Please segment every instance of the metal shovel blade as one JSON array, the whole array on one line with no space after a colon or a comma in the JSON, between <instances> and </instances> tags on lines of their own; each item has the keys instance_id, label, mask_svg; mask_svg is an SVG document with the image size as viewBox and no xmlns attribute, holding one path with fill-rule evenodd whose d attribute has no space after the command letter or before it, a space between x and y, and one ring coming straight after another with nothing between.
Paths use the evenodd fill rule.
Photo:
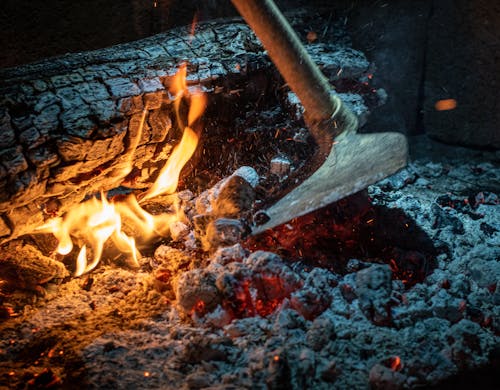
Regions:
<instances>
[{"instance_id":1,"label":"metal shovel blade","mask_svg":"<svg viewBox=\"0 0 500 390\"><path fill-rule=\"evenodd\" d=\"M264 212L271 218L265 224L258 226L252 231L254 235L287 222L295 218L311 212L359 191L394 173L406 165L408 152L406 137L400 133L388 132L384 133L362 134L347 132L338 136L328 157L321 167L297 187Z\"/></svg>"},{"instance_id":2,"label":"metal shovel blade","mask_svg":"<svg viewBox=\"0 0 500 390\"><path fill-rule=\"evenodd\" d=\"M270 218L268 222L255 228L252 234L257 234L267 229L277 226L297 217L323 207L344 197L359 191L393 173L406 165L408 149L406 139L401 133L356 134L357 120L355 116L339 98L331 94L332 87L311 58L299 38L273 0L232 0L233 4L251 27L266 49L270 57L291 89L296 93L305 109L305 118L310 131L318 146L317 156L324 160L323 165L295 189L265 211Z\"/></svg>"}]
</instances>

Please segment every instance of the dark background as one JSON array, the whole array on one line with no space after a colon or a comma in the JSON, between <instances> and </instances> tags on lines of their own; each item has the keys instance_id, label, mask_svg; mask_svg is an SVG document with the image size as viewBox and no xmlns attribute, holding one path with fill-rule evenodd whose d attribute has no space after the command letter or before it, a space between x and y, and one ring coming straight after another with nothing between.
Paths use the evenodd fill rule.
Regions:
<instances>
[{"instance_id":1,"label":"dark background","mask_svg":"<svg viewBox=\"0 0 500 390\"><path fill-rule=\"evenodd\" d=\"M500 104L498 99L500 83L500 2L487 0L338 0L334 2L323 0L277 0L278 5L284 11L299 7L328 7L336 16L344 18L353 38L354 46L365 53L377 66L374 80L375 86L385 88L389 96L389 103L374 112L367 126L367 131L400 131L410 135L426 132L430 136L444 142L486 149L500 149ZM88 0L79 1L59 0L3 0L0 10L0 67L10 67L69 52L90 50L138 39L181 25L189 24L196 18L201 21L216 18L235 16L236 12L228 0ZM450 111L436 111L433 106L437 100L452 98L457 101L457 108Z\"/></svg>"}]
</instances>

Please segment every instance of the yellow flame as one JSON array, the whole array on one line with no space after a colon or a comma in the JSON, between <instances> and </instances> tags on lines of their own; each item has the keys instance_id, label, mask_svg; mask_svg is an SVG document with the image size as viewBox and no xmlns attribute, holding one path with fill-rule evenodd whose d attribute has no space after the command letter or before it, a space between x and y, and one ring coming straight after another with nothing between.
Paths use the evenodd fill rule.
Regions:
<instances>
[{"instance_id":1,"label":"yellow flame","mask_svg":"<svg viewBox=\"0 0 500 390\"><path fill-rule=\"evenodd\" d=\"M125 160L122 165L121 172L118 173L119 179L125 178L132 170L134 165L134 156L141 139L146 116L148 111L145 107L142 113L137 132L137 134L132 134L132 138L127 152L126 153Z\"/></svg>"},{"instance_id":2,"label":"yellow flame","mask_svg":"<svg viewBox=\"0 0 500 390\"><path fill-rule=\"evenodd\" d=\"M192 156L196 148L198 141L198 136L194 130L190 127L196 122L203 113L206 107L206 96L200 92L190 94L187 88L186 79L186 68L185 63L180 69L172 83L171 91L176 97L175 106L178 123L181 127L183 122L179 112L181 97L189 94L190 103L188 114L188 124L184 129L182 138L180 142L173 151L167 162L160 172L157 179L153 185L144 195L142 200L149 199L164 194L171 194L176 190L181 170Z\"/></svg>"},{"instance_id":3,"label":"yellow flame","mask_svg":"<svg viewBox=\"0 0 500 390\"><path fill-rule=\"evenodd\" d=\"M169 233L170 224L182 218L178 210L158 215L152 215L143 209L134 194L115 202L108 200L103 192L99 199L94 197L74 207L63 216L54 218L35 230L40 233L52 233L58 241L56 252L62 255L67 255L72 251L75 243L81 243L77 261L75 275L78 276L90 271L96 267L100 260L107 242L112 242L115 248L127 255L132 266L138 266L139 252L136 246L136 236L145 242L155 236L164 236ZM206 104L206 98L199 92L189 93L186 81L186 66L182 65L173 80L170 91L173 95L178 125L183 129L183 136L160 172L156 181L144 195L142 200L149 199L162 194L171 194L176 190L181 170L195 151L198 140L197 134L191 127L202 114ZM118 178L123 178L133 169L133 157L141 138L147 112L146 108L142 114L137 133L133 137L122 168L117 173ZM179 110L182 98L188 99L190 104L187 119L188 126L184 126ZM124 220L128 229L134 231L129 235L123 231Z\"/></svg>"},{"instance_id":4,"label":"yellow flame","mask_svg":"<svg viewBox=\"0 0 500 390\"><path fill-rule=\"evenodd\" d=\"M185 127L181 141L174 149L170 157L165 165L160 172L158 178L149 190L145 194L142 200L149 199L164 194L170 194L174 192L177 187L179 178L180 172L184 166L191 157L196 147L198 139L197 134L189 127Z\"/></svg>"}]
</instances>

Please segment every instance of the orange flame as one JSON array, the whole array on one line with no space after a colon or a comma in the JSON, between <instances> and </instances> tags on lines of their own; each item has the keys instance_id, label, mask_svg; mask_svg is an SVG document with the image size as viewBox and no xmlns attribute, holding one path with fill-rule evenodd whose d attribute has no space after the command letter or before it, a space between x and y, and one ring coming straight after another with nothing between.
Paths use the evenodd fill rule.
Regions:
<instances>
[{"instance_id":1,"label":"orange flame","mask_svg":"<svg viewBox=\"0 0 500 390\"><path fill-rule=\"evenodd\" d=\"M169 232L169 226L182 218L178 211L156 215L152 215L143 209L134 195L129 195L125 199L114 202L107 199L103 192L99 199L94 197L74 207L63 216L54 218L35 230L39 233L52 233L58 241L56 252L63 255L70 254L76 242L81 244L77 260L75 275L79 276L94 269L100 261L106 243L111 242L120 252L128 255L130 265L138 267L140 254L136 246L136 239L122 230L124 220L129 228L143 240L147 240L155 236L166 236ZM171 194L176 190L181 170L195 151L198 140L197 134L191 127L203 113L207 101L201 92L189 93L186 82L186 66L182 65L173 80L171 90L174 95L174 105L176 112L178 125L184 130L181 140L173 151L152 187L144 195L143 200L152 198L162 194ZM147 112L146 108L142 114L137 134L134 135L121 170L116 174L123 179L133 168L133 157L140 140ZM189 99L190 103L187 119L187 126L182 125L183 121L179 112L180 103L183 98Z\"/></svg>"},{"instance_id":2,"label":"orange flame","mask_svg":"<svg viewBox=\"0 0 500 390\"><path fill-rule=\"evenodd\" d=\"M184 128L182 139L173 151L171 156L160 172L158 177L153 185L145 194L142 198L143 201L163 194L171 194L176 190L181 170L194 153L198 142L198 137L195 131L191 127L202 114L206 106L206 96L200 92L189 94L186 83L186 68L185 63L180 69L173 81L171 91L176 96L175 107L178 124ZM183 122L179 112L181 97L189 95L190 101L187 126L182 125Z\"/></svg>"}]
</instances>

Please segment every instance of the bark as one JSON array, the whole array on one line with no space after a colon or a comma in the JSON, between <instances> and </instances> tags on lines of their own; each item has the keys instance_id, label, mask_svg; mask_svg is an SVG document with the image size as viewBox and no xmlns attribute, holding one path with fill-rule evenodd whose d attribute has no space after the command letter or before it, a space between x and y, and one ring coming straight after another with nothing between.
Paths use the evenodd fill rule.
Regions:
<instances>
[{"instance_id":1,"label":"bark","mask_svg":"<svg viewBox=\"0 0 500 390\"><path fill-rule=\"evenodd\" d=\"M177 29L142 40L96 51L67 55L20 67L0 70L0 241L5 242L30 232L49 217L62 214L72 205L101 190L107 191L122 185L134 188L147 188L181 136L177 128L168 91L172 78L181 62L188 61L188 84L201 86L209 93L225 93L231 96L231 92L245 84L252 75L271 66L250 28L241 22L220 21L199 26L194 36L185 28ZM144 109L147 111L144 131L134 156L134 168L125 179L118 174L129 157Z\"/></svg>"}]
</instances>

